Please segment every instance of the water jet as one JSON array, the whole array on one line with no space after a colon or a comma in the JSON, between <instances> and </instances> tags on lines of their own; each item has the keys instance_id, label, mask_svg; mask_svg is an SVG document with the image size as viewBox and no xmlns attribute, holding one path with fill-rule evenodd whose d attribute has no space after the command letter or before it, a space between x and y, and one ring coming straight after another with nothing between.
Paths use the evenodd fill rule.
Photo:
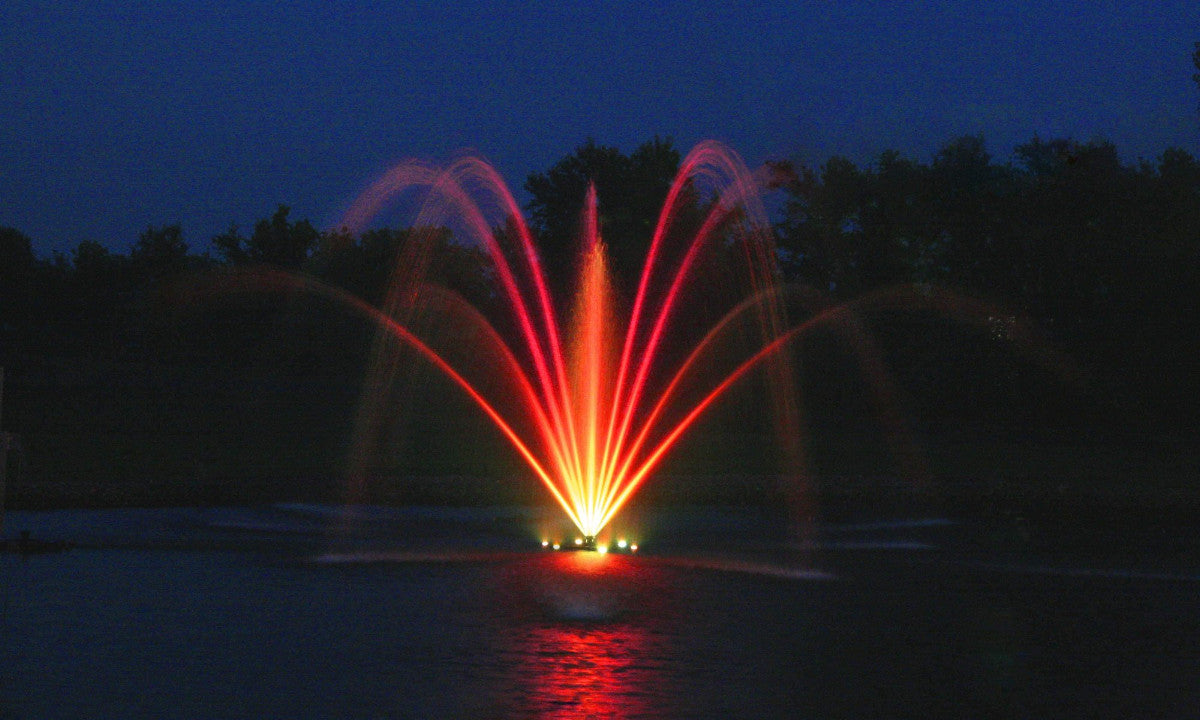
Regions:
<instances>
[{"instance_id":1,"label":"water jet","mask_svg":"<svg viewBox=\"0 0 1200 720\"><path fill-rule=\"evenodd\" d=\"M687 433L739 380L756 370L765 370L772 385L769 403L786 440L799 436L786 352L798 330L786 329L772 236L758 193L758 182L734 152L714 142L699 144L682 162L649 239L645 260L631 299L621 299L610 271L595 186L589 189L581 210L578 276L572 296L553 298L535 239L510 191L492 167L477 157L463 157L441 170L414 161L396 166L363 192L344 217L342 227L355 234L399 196L415 190L426 194L414 227L432 234L454 225L456 237L484 251L502 310L500 318L490 317L457 294L428 284L429 247L416 241L400 252L382 308L363 308L382 328L372 353L373 381L363 395L358 428L377 427L386 407L387 390L401 377L396 347L407 348L463 391L511 446L581 534L577 542L558 543L562 549L633 551L595 540ZM468 351L446 340L445 335L472 338ZM354 457L362 459L371 440L361 436ZM456 335L443 330L451 322L469 330ZM715 321L698 321L701 306Z\"/></svg>"}]
</instances>

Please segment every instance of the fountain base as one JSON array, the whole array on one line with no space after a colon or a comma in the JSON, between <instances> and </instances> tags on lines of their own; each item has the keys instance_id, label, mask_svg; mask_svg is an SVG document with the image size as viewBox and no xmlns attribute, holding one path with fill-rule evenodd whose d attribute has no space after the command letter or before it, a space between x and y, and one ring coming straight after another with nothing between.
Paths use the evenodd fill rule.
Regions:
<instances>
[{"instance_id":1,"label":"fountain base","mask_svg":"<svg viewBox=\"0 0 1200 720\"><path fill-rule=\"evenodd\" d=\"M572 542L566 542L543 540L541 544L544 549L553 551L572 552L594 552L602 554L611 553L635 553L639 550L637 543L629 543L623 538L612 544L600 542L593 536L576 537Z\"/></svg>"}]
</instances>

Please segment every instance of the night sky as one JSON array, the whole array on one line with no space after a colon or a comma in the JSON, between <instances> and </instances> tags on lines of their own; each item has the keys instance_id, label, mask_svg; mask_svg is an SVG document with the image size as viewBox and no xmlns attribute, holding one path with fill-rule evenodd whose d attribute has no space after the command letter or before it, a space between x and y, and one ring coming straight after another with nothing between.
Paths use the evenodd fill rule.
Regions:
<instances>
[{"instance_id":1,"label":"night sky","mask_svg":"<svg viewBox=\"0 0 1200 720\"><path fill-rule=\"evenodd\" d=\"M941 144L961 134L983 133L993 156L1007 161L1014 146L1035 136L1112 140L1128 161L1153 158L1172 145L1200 155L1200 91L1191 79L1193 43L1200 40L1200 1L1131 2L1012 0L1001 2L796 2L721 3L672 0L653 2L242 2L213 10L211 0L46 2L4 0L0 12L0 222L31 235L41 256L95 239L125 253L145 226L180 222L193 250L207 250L210 238L236 221L244 230L283 202L318 225L332 224L356 193L390 164L410 155L442 161L469 147L489 157L518 192L527 174L547 167L589 137L628 151L656 134L673 137L682 151L706 137L726 141L752 164L787 156L814 163L840 153L862 164L887 147L926 162Z\"/></svg>"}]
</instances>

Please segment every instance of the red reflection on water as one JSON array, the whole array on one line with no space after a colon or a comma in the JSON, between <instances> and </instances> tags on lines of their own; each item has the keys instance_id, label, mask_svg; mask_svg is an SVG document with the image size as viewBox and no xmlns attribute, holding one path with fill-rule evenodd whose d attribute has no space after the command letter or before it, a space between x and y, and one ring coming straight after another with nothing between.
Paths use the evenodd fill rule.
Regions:
<instances>
[{"instance_id":1,"label":"red reflection on water","mask_svg":"<svg viewBox=\"0 0 1200 720\"><path fill-rule=\"evenodd\" d=\"M550 718L620 718L650 716L669 693L670 682L663 673L664 633L650 631L663 623L664 591L661 580L641 558L584 552L550 553L513 580L523 583L540 612L510 635L510 655L515 661L515 678L520 685L512 699L517 703L513 717Z\"/></svg>"},{"instance_id":2,"label":"red reflection on water","mask_svg":"<svg viewBox=\"0 0 1200 720\"><path fill-rule=\"evenodd\" d=\"M632 624L622 623L612 626L552 625L533 628L526 638L528 656L538 660L533 666L526 668L529 680L528 709L533 718L623 718L642 715L649 711L649 693L655 689L652 667L645 659L644 631Z\"/></svg>"}]
</instances>

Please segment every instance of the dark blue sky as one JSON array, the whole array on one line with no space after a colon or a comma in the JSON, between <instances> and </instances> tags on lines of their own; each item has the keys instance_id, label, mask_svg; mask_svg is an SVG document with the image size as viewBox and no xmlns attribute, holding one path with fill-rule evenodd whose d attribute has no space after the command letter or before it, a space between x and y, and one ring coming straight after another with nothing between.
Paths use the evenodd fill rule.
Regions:
<instances>
[{"instance_id":1,"label":"dark blue sky","mask_svg":"<svg viewBox=\"0 0 1200 720\"><path fill-rule=\"evenodd\" d=\"M1153 158L1172 145L1200 155L1200 91L1191 79L1193 42L1200 40L1200 1L1129 2L1019 0L964 2L710 2L691 0L636 2L242 2L215 9L211 0L46 2L5 0L0 9L0 223L26 232L41 255L91 238L124 253L145 226L179 222L194 250L235 221L245 228L283 202L317 224L332 223L358 190L393 162L412 155L442 161L467 146L490 158L515 189L530 171L543 170L588 137L629 150L656 134L673 136L683 151L705 137L724 140L753 164L782 156L817 162L837 153L863 163L887 147L923 161L957 134L983 133L994 156L1006 161L1014 146L1034 136L1111 139L1127 159Z\"/></svg>"}]
</instances>

